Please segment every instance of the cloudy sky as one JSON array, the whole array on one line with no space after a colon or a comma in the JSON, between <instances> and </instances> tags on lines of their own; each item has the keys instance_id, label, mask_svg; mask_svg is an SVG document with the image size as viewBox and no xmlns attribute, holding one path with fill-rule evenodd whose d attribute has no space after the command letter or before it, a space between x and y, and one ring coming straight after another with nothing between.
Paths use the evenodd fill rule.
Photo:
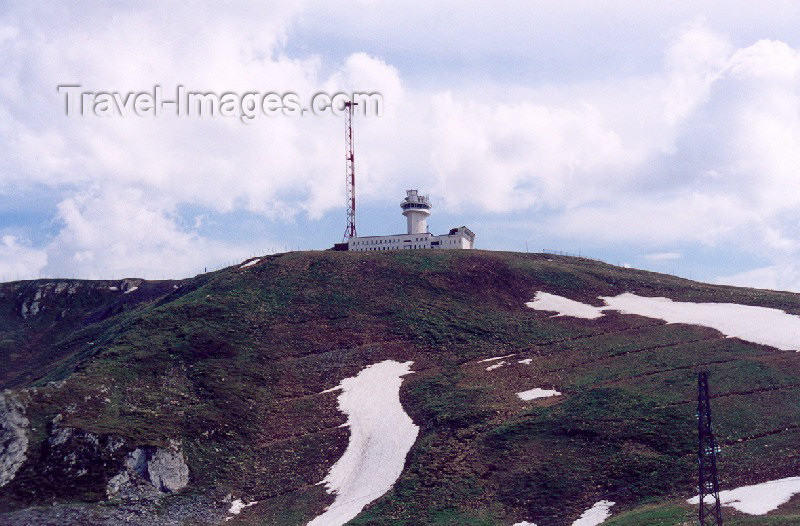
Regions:
<instances>
[{"instance_id":1,"label":"cloudy sky","mask_svg":"<svg viewBox=\"0 0 800 526\"><path fill-rule=\"evenodd\" d=\"M341 240L345 225L343 118L336 116L265 116L246 123L236 117L68 115L58 85L80 85L86 92L141 92L160 86L171 95L179 85L196 92L295 92L304 103L316 92L380 92L384 101L384 115L356 120L356 140L360 235L399 233L406 227L398 205L408 187L429 194L435 206L429 224L435 234L465 223L477 233L477 247L492 250L559 250L702 280L800 291L800 1L624 1L416 2L360 1L213 3L0 2L0 280L46 277L185 277L257 254L294 249L324 249Z\"/></svg>"}]
</instances>

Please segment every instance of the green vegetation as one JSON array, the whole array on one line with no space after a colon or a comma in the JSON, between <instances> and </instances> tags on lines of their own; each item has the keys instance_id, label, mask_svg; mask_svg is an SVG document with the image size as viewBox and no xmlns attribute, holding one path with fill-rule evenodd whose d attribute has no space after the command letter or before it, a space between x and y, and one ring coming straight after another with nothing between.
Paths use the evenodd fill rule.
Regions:
<instances>
[{"instance_id":1,"label":"green vegetation","mask_svg":"<svg viewBox=\"0 0 800 526\"><path fill-rule=\"evenodd\" d=\"M108 459L106 466L89 466L88 480L49 469L47 438L53 417L62 415L62 424L104 437L123 437L129 448L181 440L192 472L189 495L233 496L260 501L235 520L243 524L305 524L333 500L318 484L348 444L335 393L319 394L370 364L387 359L412 360L415 373L404 378L400 401L421 430L397 484L350 523L361 525L505 525L522 520L557 526L568 524L602 497L617 501L610 524L679 524L691 520L692 510L678 502L693 493L696 371L710 369L716 430L723 449L720 465L723 487L795 475L800 416L800 356L722 337L713 330L611 313L593 321L551 316L524 307L539 289L599 305L597 297L629 291L692 301L722 301L769 306L800 313L800 295L708 285L578 258L474 251L371 253L309 252L271 256L244 270L234 267L179 282L141 282L132 294L108 290L119 282L42 281L0 284L0 387L23 391L31 426L29 459L12 482L0 489L0 511L64 501L97 501L120 459ZM759 518L731 516L730 524L795 524L796 509ZM557 388L563 396L523 403L514 393L536 387ZM490 372L480 360L507 355L506 364ZM42 310L23 318L22 311L39 293Z\"/></svg>"},{"instance_id":2,"label":"green vegetation","mask_svg":"<svg viewBox=\"0 0 800 526\"><path fill-rule=\"evenodd\" d=\"M610 526L641 526L643 525L654 526L694 525L697 521L696 510L691 509L685 505L679 505L667 504L669 505L650 506L636 510L622 513L618 515L612 515L603 525Z\"/></svg>"}]
</instances>

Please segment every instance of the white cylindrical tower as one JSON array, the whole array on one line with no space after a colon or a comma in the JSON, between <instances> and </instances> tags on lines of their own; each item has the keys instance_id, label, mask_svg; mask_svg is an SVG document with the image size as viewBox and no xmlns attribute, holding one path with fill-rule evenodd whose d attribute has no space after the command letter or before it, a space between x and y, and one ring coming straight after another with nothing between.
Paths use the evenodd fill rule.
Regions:
<instances>
[{"instance_id":1,"label":"white cylindrical tower","mask_svg":"<svg viewBox=\"0 0 800 526\"><path fill-rule=\"evenodd\" d=\"M407 196L401 204L402 212L407 219L407 226L408 234L428 233L427 222L427 218L430 214L431 205L427 196L418 195L418 190L407 190Z\"/></svg>"}]
</instances>

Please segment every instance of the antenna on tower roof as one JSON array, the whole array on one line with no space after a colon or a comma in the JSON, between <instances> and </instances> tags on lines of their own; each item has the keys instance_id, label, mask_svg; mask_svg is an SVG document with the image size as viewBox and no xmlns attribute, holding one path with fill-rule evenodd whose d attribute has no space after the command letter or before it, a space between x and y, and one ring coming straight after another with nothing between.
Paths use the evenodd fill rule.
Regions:
<instances>
[{"instance_id":1,"label":"antenna on tower roof","mask_svg":"<svg viewBox=\"0 0 800 526\"><path fill-rule=\"evenodd\" d=\"M357 236L355 218L356 211L355 194L354 148L352 121L353 118L354 108L359 103L348 100L345 104L345 131L346 153L346 189L347 211L347 223L345 232L343 238L343 242L347 242L349 238Z\"/></svg>"}]
</instances>

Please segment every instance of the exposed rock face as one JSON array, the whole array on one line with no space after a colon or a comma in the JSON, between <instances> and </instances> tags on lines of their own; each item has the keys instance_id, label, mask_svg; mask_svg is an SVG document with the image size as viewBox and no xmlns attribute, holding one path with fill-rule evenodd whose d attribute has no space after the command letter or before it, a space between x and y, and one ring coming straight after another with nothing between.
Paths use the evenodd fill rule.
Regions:
<instances>
[{"instance_id":1,"label":"exposed rock face","mask_svg":"<svg viewBox=\"0 0 800 526\"><path fill-rule=\"evenodd\" d=\"M20 466L25 462L28 445L28 438L26 432L28 421L24 414L24 408L20 402L13 398L7 393L0 393L0 488L12 480Z\"/></svg>"},{"instance_id":2,"label":"exposed rock face","mask_svg":"<svg viewBox=\"0 0 800 526\"><path fill-rule=\"evenodd\" d=\"M118 436L96 434L77 428L63 425L63 416L59 414L52 421L49 427L47 440L43 448L42 471L43 482L39 485L48 487L47 492L63 497L71 497L77 488L81 488L92 494L91 499L101 498L108 480L122 463L125 455L125 441Z\"/></svg>"},{"instance_id":3,"label":"exposed rock face","mask_svg":"<svg viewBox=\"0 0 800 526\"><path fill-rule=\"evenodd\" d=\"M172 441L169 449L150 447L139 447L127 455L125 462L125 469L109 480L106 491L109 498L134 499L145 498L167 493L174 493L185 487L189 481L189 470L182 452L180 442Z\"/></svg>"},{"instance_id":4,"label":"exposed rock face","mask_svg":"<svg viewBox=\"0 0 800 526\"><path fill-rule=\"evenodd\" d=\"M30 316L34 316L39 313L41 308L40 301L43 296L43 290L40 288L37 290L33 299L28 301L23 302L21 309L21 314L23 318L27 318Z\"/></svg>"},{"instance_id":5,"label":"exposed rock face","mask_svg":"<svg viewBox=\"0 0 800 526\"><path fill-rule=\"evenodd\" d=\"M183 453L179 448L179 444L174 444L174 449L167 450L158 448L148 462L147 467L151 483L162 492L175 493L187 485L189 480L189 470L184 457Z\"/></svg>"},{"instance_id":6,"label":"exposed rock face","mask_svg":"<svg viewBox=\"0 0 800 526\"><path fill-rule=\"evenodd\" d=\"M62 311L61 318L70 310L71 297L81 289L86 294L98 294L116 296L113 292L131 293L139 289L144 280L127 278L116 282L103 281L99 282L69 282L65 281L43 282L22 286L18 285L11 292L16 292L20 315L24 319L33 319L42 315L46 312L57 312Z\"/></svg>"},{"instance_id":7,"label":"exposed rock face","mask_svg":"<svg viewBox=\"0 0 800 526\"><path fill-rule=\"evenodd\" d=\"M138 289L141 284L143 280L139 279L132 279L128 278L120 281L117 288L124 293L128 293L133 292Z\"/></svg>"}]
</instances>

